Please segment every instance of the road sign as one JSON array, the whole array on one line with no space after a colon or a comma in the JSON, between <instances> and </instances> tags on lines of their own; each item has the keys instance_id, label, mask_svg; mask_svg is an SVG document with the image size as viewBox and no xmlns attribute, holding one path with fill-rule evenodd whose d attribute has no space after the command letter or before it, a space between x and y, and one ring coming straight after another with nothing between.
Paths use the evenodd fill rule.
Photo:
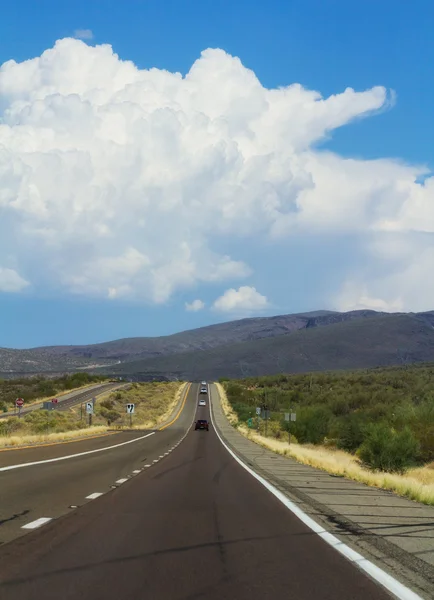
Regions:
<instances>
[{"instance_id":1,"label":"road sign","mask_svg":"<svg viewBox=\"0 0 434 600\"><path fill-rule=\"evenodd\" d=\"M86 402L86 413L90 415L93 414L94 406L93 402L91 400L90 402Z\"/></svg>"},{"instance_id":2,"label":"road sign","mask_svg":"<svg viewBox=\"0 0 434 600\"><path fill-rule=\"evenodd\" d=\"M130 403L126 405L127 409L127 414L133 414L135 410L135 405L132 403Z\"/></svg>"},{"instance_id":3,"label":"road sign","mask_svg":"<svg viewBox=\"0 0 434 600\"><path fill-rule=\"evenodd\" d=\"M50 401L54 404L57 404L58 403L58 399L56 398L54 398Z\"/></svg>"},{"instance_id":4,"label":"road sign","mask_svg":"<svg viewBox=\"0 0 434 600\"><path fill-rule=\"evenodd\" d=\"M258 415L258 417L261 413L261 407L256 407L256 415Z\"/></svg>"},{"instance_id":5,"label":"road sign","mask_svg":"<svg viewBox=\"0 0 434 600\"><path fill-rule=\"evenodd\" d=\"M285 421L290 421L290 413L285 413Z\"/></svg>"},{"instance_id":6,"label":"road sign","mask_svg":"<svg viewBox=\"0 0 434 600\"><path fill-rule=\"evenodd\" d=\"M296 413L291 413L291 421L294 421L295 423L296 419Z\"/></svg>"},{"instance_id":7,"label":"road sign","mask_svg":"<svg viewBox=\"0 0 434 600\"><path fill-rule=\"evenodd\" d=\"M16 401L16 406L18 407L22 407L24 404L24 399L20 398L17 398Z\"/></svg>"}]
</instances>

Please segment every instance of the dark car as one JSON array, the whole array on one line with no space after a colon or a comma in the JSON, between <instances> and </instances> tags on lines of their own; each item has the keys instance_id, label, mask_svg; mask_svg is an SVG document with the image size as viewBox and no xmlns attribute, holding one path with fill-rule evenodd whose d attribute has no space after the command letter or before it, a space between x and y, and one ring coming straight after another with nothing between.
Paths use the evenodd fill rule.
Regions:
<instances>
[{"instance_id":1,"label":"dark car","mask_svg":"<svg viewBox=\"0 0 434 600\"><path fill-rule=\"evenodd\" d=\"M206 429L208 432L209 430L209 424L207 420L204 419L200 419L195 422L195 430L200 429Z\"/></svg>"}]
</instances>

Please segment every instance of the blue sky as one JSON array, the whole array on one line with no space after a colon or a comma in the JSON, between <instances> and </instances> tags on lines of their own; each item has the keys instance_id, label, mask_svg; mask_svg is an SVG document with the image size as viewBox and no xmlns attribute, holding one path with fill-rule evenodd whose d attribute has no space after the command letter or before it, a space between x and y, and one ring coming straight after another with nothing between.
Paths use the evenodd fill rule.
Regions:
<instances>
[{"instance_id":1,"label":"blue sky","mask_svg":"<svg viewBox=\"0 0 434 600\"><path fill-rule=\"evenodd\" d=\"M141 335L161 335L242 316L263 315L329 308L344 309L363 306L407 310L434 308L434 288L424 304L402 282L408 280L413 288L424 284L424 278L418 278L417 256L423 255L426 268L431 268L432 190L414 188L414 177L405 167L427 167L426 178L434 164L433 66L434 62L434 4L428 0L406 2L367 0L360 4L339 0L270 0L263 2L212 0L130 0L126 3L99 0L67 2L18 0L3 7L0 23L0 64L12 59L19 62L38 57L60 39L72 37L77 29L91 30L93 37L87 45L110 44L121 60L130 60L139 69L153 68L186 74L205 48L220 48L252 70L266 89L298 83L306 90L316 90L325 98L343 93L348 86L359 92L381 86L396 93L394 105L378 110L371 98L372 110L378 114L329 128L323 137L309 139L309 150L321 157L327 149L340 157L336 181L347 167L346 156L362 162L370 174L369 159L397 159L391 163L403 165L402 175L387 165L366 193L364 215L372 211L395 223L392 235L389 226L368 220L363 228L334 221L328 230L320 227L313 218L278 236L265 234L258 243L258 225L239 236L233 225L210 242L211 252L248 265L249 275L234 267L239 276L209 282L198 276L186 286L180 284L163 300L149 299L142 283L132 297L116 292L115 300L85 287L73 289L84 263L71 273L67 284L51 262L49 246L34 265L32 245L16 255L13 247L0 245L0 268L27 282L26 286L15 283L0 295L0 346L11 347L94 342ZM268 303L240 301L238 310L209 310L211 304L228 290L242 287L255 288ZM28 231L29 221L2 211L0 201L0 234L4 239ZM195 312L185 310L185 302L202 299L206 309ZM0 112L14 100L10 92L14 84L7 81L6 100L0 96ZM414 213L426 211L423 226L415 221ZM395 205L403 187L409 190L399 207ZM420 231L426 235L415 243L408 236ZM125 240L118 241L119 256L125 251ZM15 136L22 119L10 124ZM209 69L218 69L217 58L209 62ZM326 185L320 199L331 193ZM216 268L211 259L203 268ZM122 279L117 289L130 284ZM322 170L312 175L315 182ZM418 210L421 192L423 208ZM186 235L195 237L194 228ZM317 220L328 221L329 214ZM395 265L406 265L401 272ZM354 191L354 203L360 202Z\"/></svg>"}]
</instances>

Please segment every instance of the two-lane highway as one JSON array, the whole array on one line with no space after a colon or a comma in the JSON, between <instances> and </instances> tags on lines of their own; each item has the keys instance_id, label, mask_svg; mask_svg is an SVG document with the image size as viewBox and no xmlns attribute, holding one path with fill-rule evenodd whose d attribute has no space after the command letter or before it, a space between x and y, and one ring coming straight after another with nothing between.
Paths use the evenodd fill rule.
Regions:
<instances>
[{"instance_id":1,"label":"two-lane highway","mask_svg":"<svg viewBox=\"0 0 434 600\"><path fill-rule=\"evenodd\" d=\"M202 598L213 600L258 600L281 598L332 600L385 600L390 596L310 530L235 461L220 442L213 428L195 431L193 426L184 439L168 456L112 491L39 529L0 548L0 595L3 600L63 600L135 600L149 598L153 600L190 600ZM199 419L209 415L208 407L197 407L196 387L192 385L191 398ZM79 485L80 473L77 469L71 481L71 492ZM35 467L27 494L37 480L39 467Z\"/></svg>"}]
</instances>

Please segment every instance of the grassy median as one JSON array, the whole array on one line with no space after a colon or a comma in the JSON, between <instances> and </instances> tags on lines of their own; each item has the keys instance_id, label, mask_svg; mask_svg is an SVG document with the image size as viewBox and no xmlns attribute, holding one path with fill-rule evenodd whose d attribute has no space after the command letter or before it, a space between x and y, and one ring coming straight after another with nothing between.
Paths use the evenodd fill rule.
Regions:
<instances>
[{"instance_id":1,"label":"grassy median","mask_svg":"<svg viewBox=\"0 0 434 600\"><path fill-rule=\"evenodd\" d=\"M0 448L7 448L67 441L98 435L109 434L108 429L117 429L130 428L130 420L126 412L126 403L135 403L135 410L132 423L133 428L155 428L166 421L180 399L183 390L186 384L182 382L152 382L150 383L134 383L127 388L104 393L97 397L95 408L95 413L92 417L92 426L88 427L88 417L80 405L72 407L66 412L35 410L21 418L11 417L0 421Z\"/></svg>"},{"instance_id":2,"label":"grassy median","mask_svg":"<svg viewBox=\"0 0 434 600\"><path fill-rule=\"evenodd\" d=\"M429 463L420 467L412 468L402 475L393 473L373 471L364 467L356 455L335 448L310 444L288 443L287 439L282 438L278 439L266 436L248 427L246 423L240 421L237 414L228 399L225 389L221 384L217 384L221 399L223 411L230 423L240 431L244 436L265 448L283 456L294 458L299 462L325 471L332 474L345 477L370 486L385 489L400 495L428 505L434 505L434 463Z\"/></svg>"}]
</instances>

